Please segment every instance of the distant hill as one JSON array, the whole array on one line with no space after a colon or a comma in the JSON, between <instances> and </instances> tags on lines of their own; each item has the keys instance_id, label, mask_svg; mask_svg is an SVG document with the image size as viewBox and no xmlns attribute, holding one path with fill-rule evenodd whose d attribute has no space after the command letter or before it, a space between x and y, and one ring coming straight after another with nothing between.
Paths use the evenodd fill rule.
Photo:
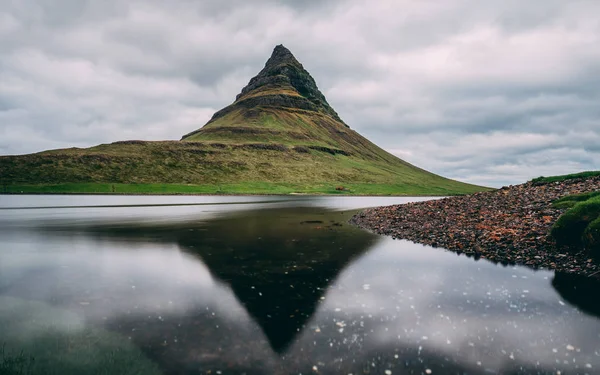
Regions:
<instances>
[{"instance_id":1,"label":"distant hill","mask_svg":"<svg viewBox=\"0 0 600 375\"><path fill-rule=\"evenodd\" d=\"M278 44L263 68L240 93L232 104L215 113L206 125L184 136L181 141L123 141L82 149L76 148L52 150L34 154L0 157L0 192L95 192L138 193L334 193L386 195L395 194L420 195L445 195L471 193L485 188L444 178L414 166L388 153L357 133L344 123L319 90L313 78L284 46Z\"/></svg>"}]
</instances>

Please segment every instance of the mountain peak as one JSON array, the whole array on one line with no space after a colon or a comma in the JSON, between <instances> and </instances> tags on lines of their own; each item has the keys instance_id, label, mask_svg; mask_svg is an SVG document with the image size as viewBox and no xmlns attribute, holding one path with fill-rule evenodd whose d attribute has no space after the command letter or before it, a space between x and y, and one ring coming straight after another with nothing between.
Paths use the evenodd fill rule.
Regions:
<instances>
[{"instance_id":1,"label":"mountain peak","mask_svg":"<svg viewBox=\"0 0 600 375\"><path fill-rule=\"evenodd\" d=\"M319 90L315 81L311 75L285 46L278 44L273 50L263 69L254 77L248 83L236 97L235 102L217 112L206 125L210 124L233 112L245 111L262 112L273 110L281 110L289 112L300 111L308 111L321 116L329 117L344 126L348 127L329 104L324 96ZM201 128L184 136L186 138L199 132Z\"/></svg>"},{"instance_id":2,"label":"mountain peak","mask_svg":"<svg viewBox=\"0 0 600 375\"><path fill-rule=\"evenodd\" d=\"M274 49L271 56L265 65L265 67L270 66L274 66L279 65L283 63L299 64L299 63L291 52L291 51L281 44L274 47Z\"/></svg>"}]
</instances>

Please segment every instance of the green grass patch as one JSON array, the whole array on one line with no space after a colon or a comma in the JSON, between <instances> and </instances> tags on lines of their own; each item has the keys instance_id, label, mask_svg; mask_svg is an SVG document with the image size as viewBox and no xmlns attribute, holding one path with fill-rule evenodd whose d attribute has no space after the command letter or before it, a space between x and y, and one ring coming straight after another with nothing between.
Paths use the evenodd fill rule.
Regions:
<instances>
[{"instance_id":1,"label":"green grass patch","mask_svg":"<svg viewBox=\"0 0 600 375\"><path fill-rule=\"evenodd\" d=\"M578 173L563 175L547 177L542 176L531 180L532 183L537 184L543 184L555 182L559 182L573 179L586 178L600 176L600 171L586 171Z\"/></svg>"},{"instance_id":2,"label":"green grass patch","mask_svg":"<svg viewBox=\"0 0 600 375\"><path fill-rule=\"evenodd\" d=\"M586 201L595 197L600 197L600 191L595 191L586 193L570 195L564 197L557 200L552 203L555 208L570 208L580 202Z\"/></svg>"},{"instance_id":3,"label":"green grass patch","mask_svg":"<svg viewBox=\"0 0 600 375\"><path fill-rule=\"evenodd\" d=\"M272 183L266 182L245 182L241 183L208 184L204 185L170 184L134 184L112 183L76 183L54 184L20 185L10 185L6 186L5 192L11 194L70 194L74 193L85 194L162 194L167 195L190 194L245 195L285 195L296 194L319 195L354 195L359 196L363 195L386 196L441 196L456 195L457 193L454 189L447 187L432 188L425 185L421 186L408 184L377 184L361 183L347 184L340 182L329 182L309 184Z\"/></svg>"},{"instance_id":4,"label":"green grass patch","mask_svg":"<svg viewBox=\"0 0 600 375\"><path fill-rule=\"evenodd\" d=\"M559 245L565 245L576 249L578 248L585 247L594 252L598 253L598 231L600 224L600 196L597 194L589 194L593 196L584 201L580 201L573 205L569 210L562 214L552 228L551 234ZM562 205L570 201L563 200ZM580 195L576 199L583 199Z\"/></svg>"}]
</instances>

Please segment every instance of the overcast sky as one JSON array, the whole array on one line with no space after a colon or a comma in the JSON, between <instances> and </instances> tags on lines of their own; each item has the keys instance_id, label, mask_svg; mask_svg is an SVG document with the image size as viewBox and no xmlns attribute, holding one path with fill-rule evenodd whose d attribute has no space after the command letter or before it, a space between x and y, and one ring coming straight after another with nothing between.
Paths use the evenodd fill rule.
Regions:
<instances>
[{"instance_id":1,"label":"overcast sky","mask_svg":"<svg viewBox=\"0 0 600 375\"><path fill-rule=\"evenodd\" d=\"M18 154L65 147L85 147L124 139L173 140L203 125L215 111L231 103L237 94L262 67L276 44L285 44L313 76L330 103L350 127L401 158L436 173L464 181L492 186L519 183L536 176L600 169L600 1L554 0L414 0L283 1L163 0L1 0L0 11L0 154Z\"/></svg>"}]
</instances>

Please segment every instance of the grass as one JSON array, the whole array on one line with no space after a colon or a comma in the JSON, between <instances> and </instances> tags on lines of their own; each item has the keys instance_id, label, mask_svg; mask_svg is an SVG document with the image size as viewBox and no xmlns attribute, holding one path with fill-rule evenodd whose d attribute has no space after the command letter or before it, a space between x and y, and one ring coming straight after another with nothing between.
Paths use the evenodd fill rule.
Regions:
<instances>
[{"instance_id":1,"label":"grass","mask_svg":"<svg viewBox=\"0 0 600 375\"><path fill-rule=\"evenodd\" d=\"M534 179L531 182L535 184L543 184L555 182L559 182L572 179L585 178L600 176L600 171L586 171L578 173L563 175L547 177L542 176Z\"/></svg>"},{"instance_id":2,"label":"grass","mask_svg":"<svg viewBox=\"0 0 600 375\"><path fill-rule=\"evenodd\" d=\"M559 245L564 245L576 249L585 248L595 255L600 256L600 191L590 193L565 197L555 202L555 206L562 207L567 207L572 204L571 208L561 215L552 228L551 234Z\"/></svg>"},{"instance_id":3,"label":"grass","mask_svg":"<svg viewBox=\"0 0 600 375\"><path fill-rule=\"evenodd\" d=\"M580 202L586 201L592 198L600 196L600 191L591 192L566 196L557 200L552 203L555 208L570 208Z\"/></svg>"},{"instance_id":4,"label":"grass","mask_svg":"<svg viewBox=\"0 0 600 375\"><path fill-rule=\"evenodd\" d=\"M42 184L32 185L7 185L4 192L11 194L70 194L74 193L89 194L161 194L170 195L184 194L253 195L279 195L300 194L315 195L394 196L402 195L411 196L445 196L457 194L454 190L441 187L437 188L416 185L356 183L352 184L334 183L317 183L308 185L259 182L250 182L246 183L210 184L202 185L160 184L87 183Z\"/></svg>"},{"instance_id":5,"label":"grass","mask_svg":"<svg viewBox=\"0 0 600 375\"><path fill-rule=\"evenodd\" d=\"M390 160L362 155L332 155L326 152L311 150L304 153L284 148L283 151L209 142L185 142L177 141L145 142L137 141L101 145L85 149L62 149L27 155L0 157L0 192L17 193L114 193L126 193L189 194L287 194L294 193L317 194L384 195L445 195L466 194L488 189L478 186L465 184L438 176L413 166L389 155ZM343 191L334 190L338 186L346 187Z\"/></svg>"}]
</instances>

